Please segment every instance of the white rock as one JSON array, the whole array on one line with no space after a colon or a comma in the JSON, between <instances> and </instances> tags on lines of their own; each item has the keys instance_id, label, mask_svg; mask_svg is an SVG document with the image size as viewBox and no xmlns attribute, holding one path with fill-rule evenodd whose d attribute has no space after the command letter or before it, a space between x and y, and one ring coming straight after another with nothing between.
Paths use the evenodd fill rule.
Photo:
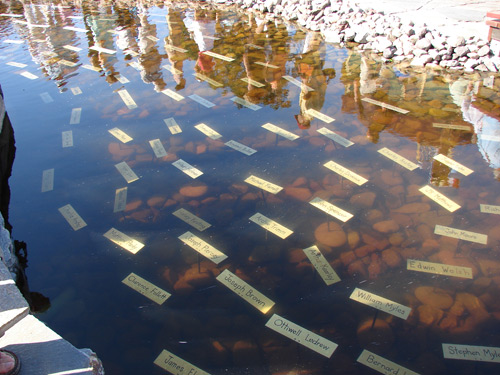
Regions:
<instances>
[{"instance_id":1,"label":"white rock","mask_svg":"<svg viewBox=\"0 0 500 375\"><path fill-rule=\"evenodd\" d=\"M350 42L354 41L354 40L356 36L356 31L351 28L347 28L349 29L344 30L344 39L346 42Z\"/></svg>"},{"instance_id":2,"label":"white rock","mask_svg":"<svg viewBox=\"0 0 500 375\"><path fill-rule=\"evenodd\" d=\"M432 47L431 41L425 38L424 38L419 40L418 40L415 45L416 48L419 49L427 51L428 50Z\"/></svg>"},{"instance_id":3,"label":"white rock","mask_svg":"<svg viewBox=\"0 0 500 375\"><path fill-rule=\"evenodd\" d=\"M461 36L452 36L447 39L447 42L450 46L454 48L465 45L465 38Z\"/></svg>"},{"instance_id":4,"label":"white rock","mask_svg":"<svg viewBox=\"0 0 500 375\"><path fill-rule=\"evenodd\" d=\"M428 63L432 62L433 60L431 56L429 55L422 55L417 57L416 57L411 61L410 65L415 66L424 66Z\"/></svg>"},{"instance_id":5,"label":"white rock","mask_svg":"<svg viewBox=\"0 0 500 375\"><path fill-rule=\"evenodd\" d=\"M334 29L327 29L322 32L323 37L327 43L339 43L342 41L342 37L338 30Z\"/></svg>"},{"instance_id":6,"label":"white rock","mask_svg":"<svg viewBox=\"0 0 500 375\"><path fill-rule=\"evenodd\" d=\"M481 47L477 52L480 57L486 56L490 53L490 49L489 46L485 45L486 46Z\"/></svg>"}]
</instances>

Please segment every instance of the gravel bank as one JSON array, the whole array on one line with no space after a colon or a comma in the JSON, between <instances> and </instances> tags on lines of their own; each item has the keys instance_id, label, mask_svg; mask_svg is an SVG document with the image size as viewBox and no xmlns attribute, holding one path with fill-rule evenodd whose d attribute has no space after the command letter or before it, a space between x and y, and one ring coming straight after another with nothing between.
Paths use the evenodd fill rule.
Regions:
<instances>
[{"instance_id":1,"label":"gravel bank","mask_svg":"<svg viewBox=\"0 0 500 375\"><path fill-rule=\"evenodd\" d=\"M478 37L469 37L444 35L438 30L434 30L423 24L416 24L411 21L403 21L397 16L384 14L370 9L362 9L341 0L210 0L207 2L219 5L235 5L243 9L265 13L269 16L282 18L289 21L293 21L310 30L321 32L327 42L342 44L355 42L360 50L370 50L381 55L382 59L395 62L408 61L414 67L431 67L470 72L478 71L495 73L500 71L500 43L490 44L485 40Z\"/></svg>"}]
</instances>

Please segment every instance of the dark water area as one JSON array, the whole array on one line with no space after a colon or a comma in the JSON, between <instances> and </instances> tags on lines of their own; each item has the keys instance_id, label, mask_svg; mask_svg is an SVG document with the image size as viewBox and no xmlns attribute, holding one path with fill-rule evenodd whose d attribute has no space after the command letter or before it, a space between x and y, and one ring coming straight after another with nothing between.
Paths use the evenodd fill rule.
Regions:
<instances>
[{"instance_id":1,"label":"dark water area","mask_svg":"<svg viewBox=\"0 0 500 375\"><path fill-rule=\"evenodd\" d=\"M108 374L161 374L167 372L153 363L164 349L209 374L494 374L500 370L500 194L500 77L442 71L417 72L380 62L372 56L325 43L319 35L277 21L201 5L112 2L32 2L0 1L0 78L8 112L15 131L17 152L11 179L10 221L14 237L28 243L30 288L50 298L51 307L36 316L77 347L89 347L98 353ZM160 305L123 283L133 273L172 295ZM104 236L113 228L145 246L122 239L121 246ZM197 241L181 240L189 232L225 255L218 258ZM82 220L66 219L59 209L68 205ZM179 160L203 172L199 176L177 168ZM244 288L243 298L224 285L224 279ZM256 222L256 213L272 220L269 231ZM136 176L128 179L117 170L125 164ZM179 219L178 209L186 210L199 220ZM245 146L241 152L225 144L231 140ZM167 361L171 373L188 373L189 365L182 372ZM316 268L306 255L316 253ZM264 181L257 187L251 175Z\"/></svg>"}]
</instances>

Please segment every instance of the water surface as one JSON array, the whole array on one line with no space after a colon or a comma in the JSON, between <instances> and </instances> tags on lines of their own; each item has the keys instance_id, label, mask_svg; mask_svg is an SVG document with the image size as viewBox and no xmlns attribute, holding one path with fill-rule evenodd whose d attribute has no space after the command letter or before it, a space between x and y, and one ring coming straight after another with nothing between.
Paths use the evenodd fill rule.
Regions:
<instances>
[{"instance_id":1,"label":"water surface","mask_svg":"<svg viewBox=\"0 0 500 375\"><path fill-rule=\"evenodd\" d=\"M8 112L15 129L17 152L13 171L10 216L14 237L28 243L29 259L28 277L31 289L51 298L51 308L36 315L75 346L95 349L109 374L160 374L166 372L152 362L165 349L211 374L368 374L377 373L356 361L364 349L420 374L493 374L500 364L443 358L443 344L500 347L499 274L500 80L496 77L438 72L418 73L390 66L352 50L325 44L319 35L276 21L230 11L215 11L207 7L130 5L124 2L0 2L0 8L0 75ZM339 345L330 357L322 356L265 326L274 313ZM276 304L264 314L215 279L226 268ZM356 288L396 302L411 312L405 319L351 299ZM173 295L160 306L121 282L132 272ZM302 250L315 245L341 280L328 286ZM178 239L188 231L222 252L228 258L216 264ZM112 227L145 245L135 255L103 237ZM257 212L294 232L283 239L250 220ZM182 207L211 225L203 232L172 214ZM58 209L69 204L87 225L74 231ZM274 194L244 181L252 175L283 188ZM409 170L378 152L386 148L416 165ZM180 159L203 173L194 179L172 165ZM452 201L441 204L421 193L420 188L430 187ZM128 184L115 165L125 162L139 178ZM53 189L42 192L42 174L54 169ZM115 212L116 190L126 188L126 207ZM336 207L332 216L309 203L317 198ZM224 144L232 140L257 151L249 156ZM294 141L261 127L270 123L292 134ZM157 157L149 143L158 139L168 155ZM202 123L221 135L212 139L194 127ZM324 166L331 161L349 170L344 176ZM132 139L124 143L109 132L116 127ZM173 134L163 120L174 119L182 132ZM449 166L433 158L444 155L460 165ZM367 98L407 111L398 111L368 102ZM440 269L451 267L458 275L438 275ZM136 104L122 101L124 89ZM353 217L338 217L339 208ZM63 147L63 136L73 139Z\"/></svg>"}]
</instances>

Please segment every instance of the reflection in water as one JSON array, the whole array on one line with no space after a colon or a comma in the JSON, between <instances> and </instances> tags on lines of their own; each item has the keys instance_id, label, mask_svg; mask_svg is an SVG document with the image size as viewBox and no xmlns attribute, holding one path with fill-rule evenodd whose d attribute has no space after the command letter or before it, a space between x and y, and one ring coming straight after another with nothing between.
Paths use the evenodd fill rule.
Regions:
<instances>
[{"instance_id":1,"label":"reflection in water","mask_svg":"<svg viewBox=\"0 0 500 375\"><path fill-rule=\"evenodd\" d=\"M461 76L452 72L411 72L401 65L397 69L369 55L328 45L315 33L260 16L178 3L156 6L149 2L0 2L0 12L22 16L0 15L0 73L12 102L9 111L16 118L19 149L12 182L14 197L12 222L30 246L30 283L50 298L52 307L40 316L76 346L91 346L102 358L109 374L165 373L152 362L165 349L212 374L364 374L370 371L356 360L365 349L421 374L493 374L498 364L444 359L442 343L498 347L499 243L500 81L497 77ZM330 359L266 327L266 323L275 312L275 327L290 335L296 324L303 328L298 338L310 331L339 345ZM160 306L123 285L121 281L132 272L173 295ZM144 245L137 254L128 253L102 236L111 228ZM233 293L215 279L227 269L257 292ZM58 209L70 204L88 225L74 232ZM261 294L276 303L266 315L254 308ZM45 171L54 171L52 188L40 192L40 175ZM209 259L214 249L228 257L217 265ZM117 164L136 174L126 181L117 171ZM398 304L378 310L377 296ZM328 284L322 276L336 274L341 281ZM61 137L71 131L72 143L61 146ZM188 247L180 240L191 232L195 236ZM254 217L267 217L267 227L255 224ZM70 119L75 111L82 115L78 124ZM246 183L251 175L262 185ZM302 250L315 249L310 259Z\"/></svg>"}]
</instances>

